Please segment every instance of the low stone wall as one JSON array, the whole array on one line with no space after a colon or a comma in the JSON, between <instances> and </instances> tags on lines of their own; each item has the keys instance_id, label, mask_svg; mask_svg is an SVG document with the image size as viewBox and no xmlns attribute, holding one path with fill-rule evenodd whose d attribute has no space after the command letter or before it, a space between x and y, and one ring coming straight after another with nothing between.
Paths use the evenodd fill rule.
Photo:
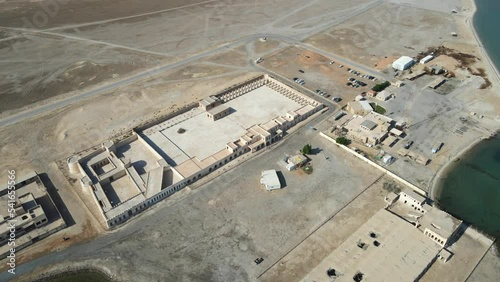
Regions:
<instances>
[{"instance_id":1,"label":"low stone wall","mask_svg":"<svg viewBox=\"0 0 500 282\"><path fill-rule=\"evenodd\" d=\"M328 136L322 132L320 132L320 136L324 137L326 139L335 144L339 147L350 153L360 159L374 167L390 176L403 184L407 186L416 192L426 197L427 197L427 193L425 191L411 183L405 180L394 173L363 156L359 154L347 147L343 145L338 145L334 139Z\"/></svg>"}]
</instances>

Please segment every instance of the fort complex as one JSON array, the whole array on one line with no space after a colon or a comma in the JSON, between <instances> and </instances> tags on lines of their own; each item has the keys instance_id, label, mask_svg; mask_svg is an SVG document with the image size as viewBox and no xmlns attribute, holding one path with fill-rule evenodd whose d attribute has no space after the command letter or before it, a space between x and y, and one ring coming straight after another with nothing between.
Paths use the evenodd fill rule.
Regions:
<instances>
[{"instance_id":1,"label":"fort complex","mask_svg":"<svg viewBox=\"0 0 500 282\"><path fill-rule=\"evenodd\" d=\"M197 107L139 132L134 132L128 137L117 142L109 140L103 143L100 148L90 153L72 156L68 160L70 174L79 179L84 193L91 193L96 205L100 208L102 218L109 228L117 225L221 167L244 154L256 152L281 139L289 129L321 110L325 106L267 75L262 75L202 100Z\"/></svg>"}]
</instances>

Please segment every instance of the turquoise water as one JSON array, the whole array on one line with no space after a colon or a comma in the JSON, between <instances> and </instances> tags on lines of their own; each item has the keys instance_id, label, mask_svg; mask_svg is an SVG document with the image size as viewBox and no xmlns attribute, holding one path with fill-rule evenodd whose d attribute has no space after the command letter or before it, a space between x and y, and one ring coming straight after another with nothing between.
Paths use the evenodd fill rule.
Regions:
<instances>
[{"instance_id":1,"label":"turquoise water","mask_svg":"<svg viewBox=\"0 0 500 282\"><path fill-rule=\"evenodd\" d=\"M498 36L498 28L500 25L500 20L499 16L500 12L500 0L476 0L477 10L473 20L476 31L480 39L497 69L500 69L500 36Z\"/></svg>"},{"instance_id":2,"label":"turquoise water","mask_svg":"<svg viewBox=\"0 0 500 282\"><path fill-rule=\"evenodd\" d=\"M500 140L496 139L488 141L484 141L474 148L458 162L450 168L450 172L443 179L442 186L437 197L439 206L454 215L472 224L479 229L496 237L500 237Z\"/></svg>"}]
</instances>

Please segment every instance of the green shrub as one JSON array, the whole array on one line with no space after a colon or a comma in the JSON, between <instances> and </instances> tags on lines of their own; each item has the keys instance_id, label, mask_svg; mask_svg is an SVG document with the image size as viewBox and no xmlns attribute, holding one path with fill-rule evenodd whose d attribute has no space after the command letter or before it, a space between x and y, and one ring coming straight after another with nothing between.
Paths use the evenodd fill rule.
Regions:
<instances>
[{"instance_id":1,"label":"green shrub","mask_svg":"<svg viewBox=\"0 0 500 282\"><path fill-rule=\"evenodd\" d=\"M374 110L375 112L380 114L384 114L386 113L386 109L381 106L377 105L376 105Z\"/></svg>"},{"instance_id":2,"label":"green shrub","mask_svg":"<svg viewBox=\"0 0 500 282\"><path fill-rule=\"evenodd\" d=\"M372 88L373 91L377 91L378 92L382 91L389 86L390 86L390 82L386 81L385 82L377 84Z\"/></svg>"},{"instance_id":3,"label":"green shrub","mask_svg":"<svg viewBox=\"0 0 500 282\"><path fill-rule=\"evenodd\" d=\"M350 140L344 137L337 137L336 139L336 143L343 145L348 145L352 142Z\"/></svg>"},{"instance_id":4,"label":"green shrub","mask_svg":"<svg viewBox=\"0 0 500 282\"><path fill-rule=\"evenodd\" d=\"M312 152L312 146L310 144L306 144L308 145L305 145L301 151L302 154L310 154L311 150Z\"/></svg>"}]
</instances>

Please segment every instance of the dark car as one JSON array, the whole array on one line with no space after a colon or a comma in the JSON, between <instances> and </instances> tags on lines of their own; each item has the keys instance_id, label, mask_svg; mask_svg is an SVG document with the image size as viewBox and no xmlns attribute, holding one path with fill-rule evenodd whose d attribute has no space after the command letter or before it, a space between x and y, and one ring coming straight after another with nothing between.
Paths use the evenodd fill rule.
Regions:
<instances>
[{"instance_id":1,"label":"dark car","mask_svg":"<svg viewBox=\"0 0 500 282\"><path fill-rule=\"evenodd\" d=\"M339 97L335 97L334 96L333 101L338 103L339 102L343 99Z\"/></svg>"},{"instance_id":2,"label":"dark car","mask_svg":"<svg viewBox=\"0 0 500 282\"><path fill-rule=\"evenodd\" d=\"M257 264L257 265L263 262L265 260L262 258L258 258L253 261Z\"/></svg>"},{"instance_id":3,"label":"dark car","mask_svg":"<svg viewBox=\"0 0 500 282\"><path fill-rule=\"evenodd\" d=\"M293 80L293 81L297 81L299 78L298 77L294 77Z\"/></svg>"},{"instance_id":4,"label":"dark car","mask_svg":"<svg viewBox=\"0 0 500 282\"><path fill-rule=\"evenodd\" d=\"M298 70L300 73L304 73L304 71L300 69Z\"/></svg>"},{"instance_id":5,"label":"dark car","mask_svg":"<svg viewBox=\"0 0 500 282\"><path fill-rule=\"evenodd\" d=\"M404 146L405 149L408 149L412 146L413 142L414 141L411 141L407 142Z\"/></svg>"}]
</instances>

